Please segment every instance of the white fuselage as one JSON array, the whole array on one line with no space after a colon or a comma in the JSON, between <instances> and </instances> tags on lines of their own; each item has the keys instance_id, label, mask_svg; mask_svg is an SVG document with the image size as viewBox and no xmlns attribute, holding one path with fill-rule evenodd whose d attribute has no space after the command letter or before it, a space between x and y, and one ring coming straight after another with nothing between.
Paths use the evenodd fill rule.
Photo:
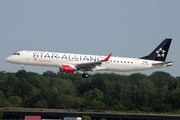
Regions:
<instances>
[{"instance_id":1,"label":"white fuselage","mask_svg":"<svg viewBox=\"0 0 180 120\"><path fill-rule=\"evenodd\" d=\"M62 53L51 52L37 51L32 51L27 50L23 51L20 51L16 53L13 55L9 56L6 60L8 62L16 64L25 65L43 66L56 67L61 68L63 64L76 65L76 64L87 63L95 62L100 61L106 57L107 56L93 55L80 54ZM118 57L110 57L108 61L104 62L101 65L93 67L92 71L112 71L121 72L134 71L150 69L154 68L167 67L163 65L158 66L154 66L151 64L164 63L160 61L147 60L145 59L132 58Z\"/></svg>"}]
</instances>

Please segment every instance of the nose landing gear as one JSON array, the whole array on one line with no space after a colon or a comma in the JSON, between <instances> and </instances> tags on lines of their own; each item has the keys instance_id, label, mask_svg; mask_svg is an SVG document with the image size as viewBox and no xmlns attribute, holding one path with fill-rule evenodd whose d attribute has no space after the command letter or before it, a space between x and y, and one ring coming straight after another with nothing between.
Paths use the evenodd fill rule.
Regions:
<instances>
[{"instance_id":1,"label":"nose landing gear","mask_svg":"<svg viewBox=\"0 0 180 120\"><path fill-rule=\"evenodd\" d=\"M21 64L20 65L22 69L20 70L24 70L24 66L25 65Z\"/></svg>"}]
</instances>

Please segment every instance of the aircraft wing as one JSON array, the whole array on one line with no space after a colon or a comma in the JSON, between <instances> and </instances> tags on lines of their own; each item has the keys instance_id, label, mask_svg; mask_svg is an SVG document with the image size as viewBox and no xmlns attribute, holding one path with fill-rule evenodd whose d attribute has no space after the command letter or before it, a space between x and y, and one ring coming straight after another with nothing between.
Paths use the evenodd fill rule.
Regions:
<instances>
[{"instance_id":1,"label":"aircraft wing","mask_svg":"<svg viewBox=\"0 0 180 120\"><path fill-rule=\"evenodd\" d=\"M112 54L113 53L110 54L104 59L100 61L94 62L89 62L77 64L74 66L76 66L78 70L91 70L97 66L99 66L104 62L108 61Z\"/></svg>"},{"instance_id":2,"label":"aircraft wing","mask_svg":"<svg viewBox=\"0 0 180 120\"><path fill-rule=\"evenodd\" d=\"M173 62L171 61L168 62L156 63L151 64L154 66L164 66L168 67L173 65Z\"/></svg>"}]
</instances>

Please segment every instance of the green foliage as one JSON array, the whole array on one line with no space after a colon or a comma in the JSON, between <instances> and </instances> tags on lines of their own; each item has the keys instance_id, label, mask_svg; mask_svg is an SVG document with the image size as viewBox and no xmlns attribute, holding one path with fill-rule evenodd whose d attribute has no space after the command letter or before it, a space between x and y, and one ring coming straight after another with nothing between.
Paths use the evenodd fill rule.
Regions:
<instances>
[{"instance_id":1,"label":"green foliage","mask_svg":"<svg viewBox=\"0 0 180 120\"><path fill-rule=\"evenodd\" d=\"M17 96L10 96L8 100L11 104L11 106L16 107L20 107L22 103L22 101L21 97Z\"/></svg>"},{"instance_id":2,"label":"green foliage","mask_svg":"<svg viewBox=\"0 0 180 120\"><path fill-rule=\"evenodd\" d=\"M91 120L91 118L89 116L85 115L83 117L82 115L82 120Z\"/></svg>"},{"instance_id":3,"label":"green foliage","mask_svg":"<svg viewBox=\"0 0 180 120\"><path fill-rule=\"evenodd\" d=\"M0 111L0 119L3 118L3 113L4 112Z\"/></svg>"},{"instance_id":4,"label":"green foliage","mask_svg":"<svg viewBox=\"0 0 180 120\"><path fill-rule=\"evenodd\" d=\"M47 108L47 101L45 100L39 100L41 101L37 101L35 104L35 108Z\"/></svg>"},{"instance_id":5,"label":"green foliage","mask_svg":"<svg viewBox=\"0 0 180 120\"><path fill-rule=\"evenodd\" d=\"M23 70L21 70L15 73L0 72L0 108L7 107L43 108L66 109L77 109L82 111L86 110L101 111L109 110L115 111L119 111L123 112L127 111L142 112L155 112L159 113L164 112L174 112L179 113L180 104L180 82L179 78L175 78L168 73L163 72L159 71L153 73L149 76L140 73L136 73L129 75L122 75L111 73L107 73L91 75L88 79L83 79L79 73L71 74L55 73L51 71L47 71L42 74L43 75L31 72L27 72Z\"/></svg>"}]
</instances>

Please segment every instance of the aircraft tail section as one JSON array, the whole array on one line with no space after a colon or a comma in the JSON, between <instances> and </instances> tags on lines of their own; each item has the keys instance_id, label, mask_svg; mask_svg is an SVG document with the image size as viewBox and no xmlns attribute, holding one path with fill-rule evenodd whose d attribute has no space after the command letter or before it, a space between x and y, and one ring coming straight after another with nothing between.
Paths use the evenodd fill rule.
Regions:
<instances>
[{"instance_id":1,"label":"aircraft tail section","mask_svg":"<svg viewBox=\"0 0 180 120\"><path fill-rule=\"evenodd\" d=\"M168 52L172 39L171 38L167 38L155 49L154 50L154 51L148 55L140 58L141 59L153 60L160 61L165 61L166 59L166 55L167 57Z\"/></svg>"}]
</instances>

